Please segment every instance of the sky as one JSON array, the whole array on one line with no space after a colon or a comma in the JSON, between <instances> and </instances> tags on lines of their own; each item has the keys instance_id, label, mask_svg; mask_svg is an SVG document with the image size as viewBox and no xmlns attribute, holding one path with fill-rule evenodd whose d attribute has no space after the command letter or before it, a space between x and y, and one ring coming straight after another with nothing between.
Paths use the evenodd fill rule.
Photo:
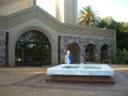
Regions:
<instances>
[{"instance_id":1,"label":"sky","mask_svg":"<svg viewBox=\"0 0 128 96\"><path fill-rule=\"evenodd\" d=\"M119 22L128 22L128 0L78 0L78 14L80 9L81 11L82 7L91 6L93 10L97 12L98 16L102 18L109 16L112 16L114 20L118 21ZM55 16L55 0L37 0L37 4L44 9L54 16Z\"/></svg>"}]
</instances>

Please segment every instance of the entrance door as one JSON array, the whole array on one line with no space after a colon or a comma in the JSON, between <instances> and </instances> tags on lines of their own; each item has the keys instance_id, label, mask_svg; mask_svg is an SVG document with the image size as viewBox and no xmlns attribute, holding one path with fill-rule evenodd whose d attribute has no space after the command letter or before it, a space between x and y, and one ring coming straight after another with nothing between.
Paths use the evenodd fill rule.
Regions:
<instances>
[{"instance_id":1,"label":"entrance door","mask_svg":"<svg viewBox=\"0 0 128 96\"><path fill-rule=\"evenodd\" d=\"M40 32L35 30L30 30L32 31L25 32L25 33L21 35L16 44L16 50L15 48L16 54L16 65L32 66L38 66L51 64L51 47L50 43L48 39L44 34Z\"/></svg>"}]
</instances>

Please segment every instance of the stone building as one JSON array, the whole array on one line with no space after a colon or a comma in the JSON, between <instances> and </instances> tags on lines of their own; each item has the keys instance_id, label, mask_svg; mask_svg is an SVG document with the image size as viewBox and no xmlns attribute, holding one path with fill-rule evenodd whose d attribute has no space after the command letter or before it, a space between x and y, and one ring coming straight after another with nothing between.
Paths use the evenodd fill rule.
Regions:
<instances>
[{"instance_id":1,"label":"stone building","mask_svg":"<svg viewBox=\"0 0 128 96\"><path fill-rule=\"evenodd\" d=\"M78 25L76 25L65 23L60 22L58 19L52 16L45 11L39 7L35 5L35 0L10 0L1 0L0 3L0 65L7 65L11 66L20 65L31 65L35 66L42 65L57 64L64 63L64 57L66 53L67 50L70 50L72 55L74 59L74 63L79 63L80 61L80 56L82 55L86 55L86 57L87 61L92 62L101 62L105 59L107 59L111 60L114 58L116 50L116 35L115 31L110 30L106 30L98 28L91 27L89 28L84 28ZM27 2L29 1L34 1L32 2ZM20 5L22 2L22 6Z\"/></svg>"}]
</instances>

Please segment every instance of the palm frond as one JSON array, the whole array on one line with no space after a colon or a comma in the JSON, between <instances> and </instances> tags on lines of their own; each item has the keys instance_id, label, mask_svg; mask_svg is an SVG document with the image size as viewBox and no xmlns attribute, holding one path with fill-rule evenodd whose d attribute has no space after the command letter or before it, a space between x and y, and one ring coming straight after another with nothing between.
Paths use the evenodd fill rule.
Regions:
<instances>
[{"instance_id":1,"label":"palm frond","mask_svg":"<svg viewBox=\"0 0 128 96\"><path fill-rule=\"evenodd\" d=\"M80 23L83 27L83 25L88 26L90 26L92 22L93 22L97 21L98 17L97 19L96 12L92 10L91 6L86 6L88 7L83 7L81 11L80 9L80 16L79 21L80 19L79 25Z\"/></svg>"}]
</instances>

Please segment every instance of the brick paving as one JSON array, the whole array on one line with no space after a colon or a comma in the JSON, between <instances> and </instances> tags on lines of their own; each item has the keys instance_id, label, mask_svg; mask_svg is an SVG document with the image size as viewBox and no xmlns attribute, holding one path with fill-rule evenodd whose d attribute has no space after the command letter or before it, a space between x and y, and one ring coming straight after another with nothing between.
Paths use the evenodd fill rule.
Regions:
<instances>
[{"instance_id":1,"label":"brick paving","mask_svg":"<svg viewBox=\"0 0 128 96\"><path fill-rule=\"evenodd\" d=\"M46 79L47 76L44 74L46 70L46 68L0 68L0 96L128 96L128 66L124 65L120 66L121 65L114 65L112 66L115 71L115 78L114 76L115 83L114 85L98 84L93 84L77 83L73 83L55 82L47 82Z\"/></svg>"}]
</instances>

